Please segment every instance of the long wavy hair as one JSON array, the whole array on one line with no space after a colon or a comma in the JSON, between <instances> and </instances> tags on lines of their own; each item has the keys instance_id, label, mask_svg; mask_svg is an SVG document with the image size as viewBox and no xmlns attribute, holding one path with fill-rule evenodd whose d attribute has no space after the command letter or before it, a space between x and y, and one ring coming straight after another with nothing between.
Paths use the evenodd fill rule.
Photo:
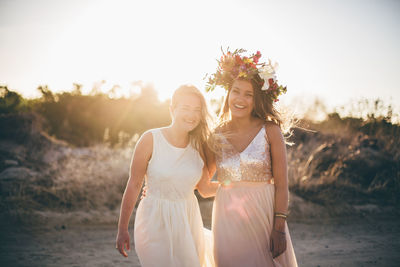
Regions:
<instances>
[{"instance_id":1,"label":"long wavy hair","mask_svg":"<svg viewBox=\"0 0 400 267\"><path fill-rule=\"evenodd\" d=\"M290 130L294 122L289 118L285 118L281 114L276 108L273 101L270 98L265 92L261 90L263 84L263 80L257 73L252 79L248 79L238 78L241 80L249 81L252 85L254 93L253 95L254 107L251 113L252 116L260 119L266 122L272 122L278 125L281 129L283 134L287 135L291 133ZM229 96L231 92L231 88L230 87L227 93L224 98L224 100L220 110L219 117L219 127L225 124L231 120L231 116L229 108Z\"/></svg>"},{"instance_id":2,"label":"long wavy hair","mask_svg":"<svg viewBox=\"0 0 400 267\"><path fill-rule=\"evenodd\" d=\"M172 96L171 103L171 108L175 108L179 103L181 96L186 95L193 95L197 96L200 100L201 104L201 116L199 124L191 131L189 133L189 139L191 144L194 148L200 152L202 152L202 145L205 144L211 132L210 128L211 128L212 121L206 101L202 93L194 86L189 84L185 84L176 89Z\"/></svg>"}]
</instances>

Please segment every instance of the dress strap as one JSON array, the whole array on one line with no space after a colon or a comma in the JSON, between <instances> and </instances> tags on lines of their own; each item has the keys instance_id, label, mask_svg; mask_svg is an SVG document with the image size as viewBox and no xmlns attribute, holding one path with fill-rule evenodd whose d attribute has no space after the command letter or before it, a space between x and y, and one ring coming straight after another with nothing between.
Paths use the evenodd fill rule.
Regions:
<instances>
[{"instance_id":1,"label":"dress strap","mask_svg":"<svg viewBox=\"0 0 400 267\"><path fill-rule=\"evenodd\" d=\"M152 135L153 140L152 155L150 160L149 163L155 159L158 155L157 156L159 150L160 136L160 129L150 129L152 130L148 130Z\"/></svg>"}]
</instances>

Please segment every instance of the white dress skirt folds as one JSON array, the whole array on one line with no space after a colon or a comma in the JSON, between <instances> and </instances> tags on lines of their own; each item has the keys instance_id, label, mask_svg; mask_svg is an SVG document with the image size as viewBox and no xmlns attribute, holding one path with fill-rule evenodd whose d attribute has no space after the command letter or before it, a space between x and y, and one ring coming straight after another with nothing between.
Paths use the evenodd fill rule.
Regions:
<instances>
[{"instance_id":1,"label":"white dress skirt folds","mask_svg":"<svg viewBox=\"0 0 400 267\"><path fill-rule=\"evenodd\" d=\"M212 247L212 235L210 231L204 228L197 198L194 194L195 187L201 177L204 163L197 150L189 144L186 148L178 148L169 144L159 128L151 130L153 138L153 150L151 159L148 164L145 182L147 189L146 197L142 199L137 209L135 218L134 233L135 248L142 267L204 267L214 266Z\"/></svg>"},{"instance_id":2,"label":"white dress skirt folds","mask_svg":"<svg viewBox=\"0 0 400 267\"><path fill-rule=\"evenodd\" d=\"M270 250L270 235L273 229L274 213L274 197L275 191L271 169L271 156L265 128L263 127L244 151L238 153L226 138L222 138L222 147L221 152L217 157L217 176L220 183L213 206L212 227L214 239L214 250L215 266L220 267L295 267L297 264L287 225L286 230L287 249L283 254L274 259Z\"/></svg>"}]
</instances>

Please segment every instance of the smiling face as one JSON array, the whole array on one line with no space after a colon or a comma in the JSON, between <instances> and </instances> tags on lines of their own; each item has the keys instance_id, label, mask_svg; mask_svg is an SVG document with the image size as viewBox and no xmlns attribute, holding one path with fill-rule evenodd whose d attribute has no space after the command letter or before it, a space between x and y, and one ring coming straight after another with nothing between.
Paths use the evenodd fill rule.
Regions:
<instances>
[{"instance_id":1,"label":"smiling face","mask_svg":"<svg viewBox=\"0 0 400 267\"><path fill-rule=\"evenodd\" d=\"M228 104L231 112L231 116L241 118L251 116L251 113L254 107L254 91L251 82L244 80L235 80L233 84L229 93Z\"/></svg>"},{"instance_id":2,"label":"smiling face","mask_svg":"<svg viewBox=\"0 0 400 267\"><path fill-rule=\"evenodd\" d=\"M193 94L183 94L178 97L175 105L171 107L171 112L173 119L173 123L185 131L189 132L196 128L200 122L202 109L201 101L197 95Z\"/></svg>"}]
</instances>

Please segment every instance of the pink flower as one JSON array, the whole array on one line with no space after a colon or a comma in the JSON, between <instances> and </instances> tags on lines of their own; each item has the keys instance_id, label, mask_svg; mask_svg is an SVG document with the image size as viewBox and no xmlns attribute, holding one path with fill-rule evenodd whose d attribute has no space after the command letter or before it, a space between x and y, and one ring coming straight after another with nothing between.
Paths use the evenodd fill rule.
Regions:
<instances>
[{"instance_id":1,"label":"pink flower","mask_svg":"<svg viewBox=\"0 0 400 267\"><path fill-rule=\"evenodd\" d=\"M258 52L254 55L253 60L255 63L256 65L261 57L261 55L260 51L256 51Z\"/></svg>"}]
</instances>

